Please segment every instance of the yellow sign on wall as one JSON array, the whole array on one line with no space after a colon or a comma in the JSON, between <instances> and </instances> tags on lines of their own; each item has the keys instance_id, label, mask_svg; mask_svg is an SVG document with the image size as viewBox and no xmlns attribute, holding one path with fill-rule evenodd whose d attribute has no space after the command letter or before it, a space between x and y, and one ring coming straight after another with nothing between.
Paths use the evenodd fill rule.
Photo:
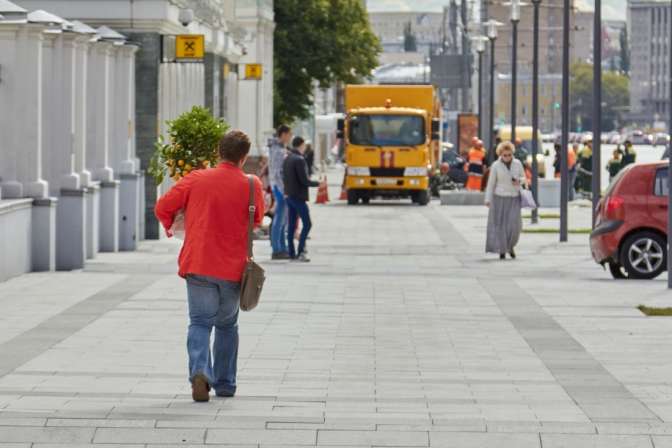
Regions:
<instances>
[{"instance_id":1,"label":"yellow sign on wall","mask_svg":"<svg viewBox=\"0 0 672 448\"><path fill-rule=\"evenodd\" d=\"M176 35L176 51L175 49L176 59L203 59L205 51L204 35Z\"/></svg>"},{"instance_id":2,"label":"yellow sign on wall","mask_svg":"<svg viewBox=\"0 0 672 448\"><path fill-rule=\"evenodd\" d=\"M262 64L245 64L245 79L250 80L261 80L263 72Z\"/></svg>"}]
</instances>

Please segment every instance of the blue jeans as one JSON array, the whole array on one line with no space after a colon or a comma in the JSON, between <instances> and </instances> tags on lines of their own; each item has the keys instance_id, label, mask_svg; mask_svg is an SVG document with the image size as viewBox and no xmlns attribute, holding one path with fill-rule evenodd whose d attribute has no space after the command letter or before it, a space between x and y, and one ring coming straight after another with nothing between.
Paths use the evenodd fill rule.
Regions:
<instances>
[{"instance_id":1,"label":"blue jeans","mask_svg":"<svg viewBox=\"0 0 672 448\"><path fill-rule=\"evenodd\" d=\"M275 198L276 207L271 230L271 244L273 253L287 252L286 238L285 237L287 227L286 212L287 205L284 195L277 186L273 186L273 194Z\"/></svg>"},{"instance_id":2,"label":"blue jeans","mask_svg":"<svg viewBox=\"0 0 672 448\"><path fill-rule=\"evenodd\" d=\"M288 222L287 239L289 252L289 256L293 258L305 251L306 240L312 226L308 206L306 202L302 200L298 200L287 197L286 199L288 207ZM302 220L302 228L299 239L298 252L295 252L294 239L294 235L296 230L297 216Z\"/></svg>"},{"instance_id":3,"label":"blue jeans","mask_svg":"<svg viewBox=\"0 0 672 448\"><path fill-rule=\"evenodd\" d=\"M237 320L239 309L240 284L205 276L195 275L190 275L186 278L190 321L187 342L190 382L197 373L206 376L210 385L216 392L229 393L234 393L236 389L237 358L239 341ZM210 341L213 327L215 328L214 342L211 354Z\"/></svg>"}]
</instances>

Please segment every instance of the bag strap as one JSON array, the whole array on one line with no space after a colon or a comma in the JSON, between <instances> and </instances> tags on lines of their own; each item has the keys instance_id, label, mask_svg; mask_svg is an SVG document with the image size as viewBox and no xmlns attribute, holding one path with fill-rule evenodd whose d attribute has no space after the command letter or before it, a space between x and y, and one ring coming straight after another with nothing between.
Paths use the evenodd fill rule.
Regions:
<instances>
[{"instance_id":1,"label":"bag strap","mask_svg":"<svg viewBox=\"0 0 672 448\"><path fill-rule=\"evenodd\" d=\"M247 255L250 260L253 259L253 237L254 217L256 209L255 202L255 193L254 182L252 176L248 175L249 191L248 211L249 215L248 227L247 242Z\"/></svg>"}]
</instances>

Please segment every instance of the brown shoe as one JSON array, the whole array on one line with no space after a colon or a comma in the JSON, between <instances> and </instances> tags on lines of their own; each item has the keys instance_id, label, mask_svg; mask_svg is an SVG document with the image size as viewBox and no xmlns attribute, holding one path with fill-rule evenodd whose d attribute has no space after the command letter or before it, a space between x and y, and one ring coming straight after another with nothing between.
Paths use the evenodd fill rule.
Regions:
<instances>
[{"instance_id":1,"label":"brown shoe","mask_svg":"<svg viewBox=\"0 0 672 448\"><path fill-rule=\"evenodd\" d=\"M208 402L210 397L209 395L210 387L208 383L207 378L202 374L196 374L192 380L192 397L195 402Z\"/></svg>"}]
</instances>

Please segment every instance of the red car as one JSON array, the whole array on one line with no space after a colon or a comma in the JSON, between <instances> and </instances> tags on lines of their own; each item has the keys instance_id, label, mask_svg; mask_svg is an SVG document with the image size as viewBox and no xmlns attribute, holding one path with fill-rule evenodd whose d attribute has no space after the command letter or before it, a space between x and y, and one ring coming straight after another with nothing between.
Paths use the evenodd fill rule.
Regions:
<instances>
[{"instance_id":1,"label":"red car","mask_svg":"<svg viewBox=\"0 0 672 448\"><path fill-rule=\"evenodd\" d=\"M631 165L620 172L610 185L599 205L596 226L590 237L590 243L592 255L596 262L603 265L607 264L614 278L653 279L667 269L667 237L668 195L668 162L658 162L656 163Z\"/></svg>"}]
</instances>

